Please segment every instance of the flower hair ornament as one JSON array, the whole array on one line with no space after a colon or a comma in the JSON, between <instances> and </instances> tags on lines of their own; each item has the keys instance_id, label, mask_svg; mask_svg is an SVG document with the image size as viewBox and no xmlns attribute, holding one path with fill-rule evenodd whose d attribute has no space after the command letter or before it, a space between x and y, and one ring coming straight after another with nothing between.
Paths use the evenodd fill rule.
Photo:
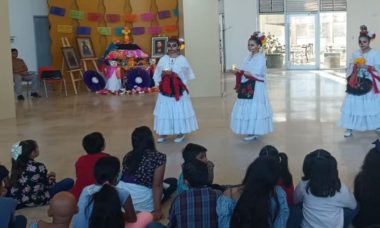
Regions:
<instances>
[{"instance_id":1,"label":"flower hair ornament","mask_svg":"<svg viewBox=\"0 0 380 228\"><path fill-rule=\"evenodd\" d=\"M266 41L266 36L262 33L258 31L256 32L255 32L251 35L250 39L256 39L260 41L262 47L263 46L265 45L267 40Z\"/></svg>"},{"instance_id":2,"label":"flower hair ornament","mask_svg":"<svg viewBox=\"0 0 380 228\"><path fill-rule=\"evenodd\" d=\"M180 50L183 50L185 47L185 42L183 38L179 38L178 40L180 44Z\"/></svg>"},{"instance_id":3,"label":"flower hair ornament","mask_svg":"<svg viewBox=\"0 0 380 228\"><path fill-rule=\"evenodd\" d=\"M374 144L376 146L374 147L379 154L380 152L380 140L378 139L371 144Z\"/></svg>"},{"instance_id":4,"label":"flower hair ornament","mask_svg":"<svg viewBox=\"0 0 380 228\"><path fill-rule=\"evenodd\" d=\"M360 36L365 36L369 38L371 40L375 39L376 38L376 34L368 31L367 27L366 25L362 25L361 27L360 25Z\"/></svg>"},{"instance_id":5,"label":"flower hair ornament","mask_svg":"<svg viewBox=\"0 0 380 228\"><path fill-rule=\"evenodd\" d=\"M17 159L22 153L22 146L20 146L20 142L16 142L18 143L13 144L11 150L11 156L14 160L18 160Z\"/></svg>"}]
</instances>

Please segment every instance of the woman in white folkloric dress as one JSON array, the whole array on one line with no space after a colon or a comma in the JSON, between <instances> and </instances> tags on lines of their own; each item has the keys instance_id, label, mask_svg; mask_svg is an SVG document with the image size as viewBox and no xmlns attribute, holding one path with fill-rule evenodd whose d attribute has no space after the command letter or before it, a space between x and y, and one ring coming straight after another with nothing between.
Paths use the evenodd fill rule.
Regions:
<instances>
[{"instance_id":1,"label":"woman in white folkloric dress","mask_svg":"<svg viewBox=\"0 0 380 228\"><path fill-rule=\"evenodd\" d=\"M235 70L236 76L236 89L238 93L238 98L235 103L231 115L230 129L236 134L241 134L245 135L244 140L248 141L256 139L260 135L264 135L273 131L272 111L268 96L266 85L266 61L265 54L261 53L260 49L265 40L265 36L259 32L255 32L248 41L248 49L251 53L244 60L242 66ZM254 85L250 82L255 83Z\"/></svg>"},{"instance_id":2,"label":"woman in white folkloric dress","mask_svg":"<svg viewBox=\"0 0 380 228\"><path fill-rule=\"evenodd\" d=\"M379 83L380 65L380 53L370 47L370 41L375 38L375 34L368 32L366 26L361 26L361 30L358 41L360 49L353 53L348 66L347 71L348 80L347 89L347 93L341 109L341 116L338 125L343 128L346 128L344 136L348 137L352 136L352 130L364 131L373 130L380 131L380 95L379 91L380 87ZM369 79L372 83L372 88L366 93L356 89L357 87L366 88L358 85L358 80Z\"/></svg>"},{"instance_id":3,"label":"woman in white folkloric dress","mask_svg":"<svg viewBox=\"0 0 380 228\"><path fill-rule=\"evenodd\" d=\"M179 53L180 43L179 39L171 38L168 42L168 54L163 56L158 63L153 77L156 85L160 85L160 92L158 95L154 112L154 129L159 136L157 143L163 143L168 135L176 135L175 142L182 142L186 134L190 133L198 129L198 125L196 117L186 85L189 80L195 79L195 76L186 58Z\"/></svg>"}]
</instances>

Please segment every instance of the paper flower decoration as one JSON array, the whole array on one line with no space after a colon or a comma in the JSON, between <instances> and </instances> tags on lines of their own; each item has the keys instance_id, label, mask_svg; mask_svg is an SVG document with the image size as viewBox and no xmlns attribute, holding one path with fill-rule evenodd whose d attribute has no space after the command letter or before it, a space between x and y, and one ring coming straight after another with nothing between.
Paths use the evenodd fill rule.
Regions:
<instances>
[{"instance_id":1,"label":"paper flower decoration","mask_svg":"<svg viewBox=\"0 0 380 228\"><path fill-rule=\"evenodd\" d=\"M124 33L124 43L127 44L129 43L129 35L131 31L126 25L122 31L123 35Z\"/></svg>"}]
</instances>

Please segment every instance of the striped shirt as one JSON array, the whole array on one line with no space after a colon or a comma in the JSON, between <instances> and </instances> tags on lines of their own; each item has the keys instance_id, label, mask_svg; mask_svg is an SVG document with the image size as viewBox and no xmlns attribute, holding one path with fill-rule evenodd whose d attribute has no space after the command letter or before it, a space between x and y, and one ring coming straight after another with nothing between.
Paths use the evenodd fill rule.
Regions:
<instances>
[{"instance_id":1,"label":"striped shirt","mask_svg":"<svg viewBox=\"0 0 380 228\"><path fill-rule=\"evenodd\" d=\"M187 191L185 191L180 194L174 199L169 212L169 221L168 228L214 228L218 227L218 223L216 209L216 202L218 198L222 193L219 191L211 189L212 188L203 187L201 188L191 188Z\"/></svg>"}]
</instances>

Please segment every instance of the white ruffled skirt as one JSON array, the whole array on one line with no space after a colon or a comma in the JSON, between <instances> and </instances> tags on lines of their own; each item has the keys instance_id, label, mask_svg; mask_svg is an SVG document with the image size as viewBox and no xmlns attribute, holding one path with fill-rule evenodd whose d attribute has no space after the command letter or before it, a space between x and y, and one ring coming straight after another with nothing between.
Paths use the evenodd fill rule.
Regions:
<instances>
[{"instance_id":1,"label":"white ruffled skirt","mask_svg":"<svg viewBox=\"0 0 380 228\"><path fill-rule=\"evenodd\" d=\"M195 113L191 102L190 97L185 91L177 102L174 97L165 96L159 93L157 98L156 105L154 111L154 129L158 135L188 134L198 129L198 125Z\"/></svg>"},{"instance_id":2,"label":"white ruffled skirt","mask_svg":"<svg viewBox=\"0 0 380 228\"><path fill-rule=\"evenodd\" d=\"M116 92L120 90L122 87L121 83L121 79L118 79L115 73L107 80L107 82L105 88L106 89L112 92Z\"/></svg>"},{"instance_id":3,"label":"white ruffled skirt","mask_svg":"<svg viewBox=\"0 0 380 228\"><path fill-rule=\"evenodd\" d=\"M232 131L236 134L245 134L264 135L269 133L273 131L273 115L267 92L265 83L260 82L256 82L254 95L252 99L237 99L232 109L230 127Z\"/></svg>"},{"instance_id":4,"label":"white ruffled skirt","mask_svg":"<svg viewBox=\"0 0 380 228\"><path fill-rule=\"evenodd\" d=\"M342 105L341 112L341 116L338 125L343 128L356 130L360 131L375 130L380 127L380 94L374 94L373 90L368 93L362 96L358 96L347 94Z\"/></svg>"}]
</instances>

